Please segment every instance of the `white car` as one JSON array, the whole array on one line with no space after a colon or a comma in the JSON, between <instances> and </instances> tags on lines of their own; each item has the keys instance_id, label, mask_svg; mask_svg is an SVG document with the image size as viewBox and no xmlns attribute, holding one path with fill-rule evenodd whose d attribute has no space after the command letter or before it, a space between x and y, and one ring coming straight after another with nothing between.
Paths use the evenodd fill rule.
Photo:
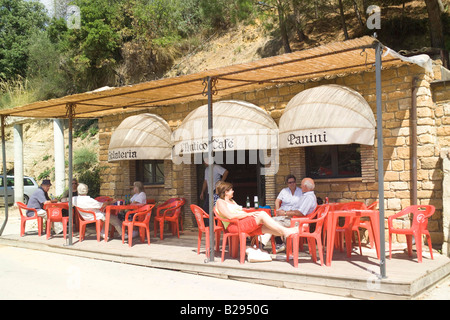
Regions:
<instances>
[{"instance_id":1,"label":"white car","mask_svg":"<svg viewBox=\"0 0 450 320\"><path fill-rule=\"evenodd\" d=\"M27 204L30 197L39 187L37 183L34 178L30 177L24 176L24 187L23 204ZM7 186L8 204L11 205L14 203L14 176L9 176L8 174L7 179ZM0 205L4 206L4 189L3 174L0 177Z\"/></svg>"}]
</instances>

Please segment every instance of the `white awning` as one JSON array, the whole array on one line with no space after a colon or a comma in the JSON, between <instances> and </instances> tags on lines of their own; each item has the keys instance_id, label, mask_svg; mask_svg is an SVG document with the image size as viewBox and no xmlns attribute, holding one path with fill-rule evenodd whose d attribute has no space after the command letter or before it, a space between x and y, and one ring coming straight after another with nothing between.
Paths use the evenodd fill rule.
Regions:
<instances>
[{"instance_id":1,"label":"white awning","mask_svg":"<svg viewBox=\"0 0 450 320\"><path fill-rule=\"evenodd\" d=\"M280 137L280 149L294 147L300 147L323 145L352 144L350 143L373 145L374 141L376 123L373 112L366 100L355 90L339 85L330 84L304 90L291 99L287 105L279 123Z\"/></svg>"},{"instance_id":2,"label":"white awning","mask_svg":"<svg viewBox=\"0 0 450 320\"><path fill-rule=\"evenodd\" d=\"M228 101L213 102L213 151L272 149L278 149L278 129L276 124L269 114L261 108L250 103L242 101L228 100ZM173 152L177 155L182 154L202 153L208 151L208 105L204 105L194 110L184 119L182 123L172 134L172 139L174 146Z\"/></svg>"},{"instance_id":3,"label":"white awning","mask_svg":"<svg viewBox=\"0 0 450 320\"><path fill-rule=\"evenodd\" d=\"M172 144L170 139L171 133L171 129L164 119L154 114L145 113L125 118L112 134L109 146L108 155L108 161L129 160L158 160L171 159Z\"/></svg>"}]
</instances>

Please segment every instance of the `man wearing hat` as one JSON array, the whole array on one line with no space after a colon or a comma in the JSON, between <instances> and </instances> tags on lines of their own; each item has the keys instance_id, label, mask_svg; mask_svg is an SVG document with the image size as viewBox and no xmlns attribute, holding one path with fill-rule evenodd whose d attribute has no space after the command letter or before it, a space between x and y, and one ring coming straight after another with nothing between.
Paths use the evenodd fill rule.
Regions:
<instances>
[{"instance_id":1,"label":"man wearing hat","mask_svg":"<svg viewBox=\"0 0 450 320\"><path fill-rule=\"evenodd\" d=\"M41 185L30 197L27 205L29 208L33 208L37 210L37 215L41 217L45 220L47 219L47 213L44 209L44 205L52 202L56 202L56 200L52 201L48 196L48 192L52 184L51 184L50 180L46 179L42 181ZM54 223L54 229L56 233L62 233L62 223ZM26 216L33 216L34 212L32 211L28 211Z\"/></svg>"}]
</instances>

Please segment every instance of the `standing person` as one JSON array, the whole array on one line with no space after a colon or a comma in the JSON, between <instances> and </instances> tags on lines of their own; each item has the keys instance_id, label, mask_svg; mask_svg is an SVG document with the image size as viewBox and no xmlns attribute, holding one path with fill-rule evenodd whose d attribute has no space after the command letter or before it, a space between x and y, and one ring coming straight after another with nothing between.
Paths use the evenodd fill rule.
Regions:
<instances>
[{"instance_id":1,"label":"standing person","mask_svg":"<svg viewBox=\"0 0 450 320\"><path fill-rule=\"evenodd\" d=\"M208 191L209 181L209 168L208 159L205 159L204 162L206 166L205 171L205 178L203 183L202 190L200 196L200 200L204 200L203 208L205 212L209 213L209 195ZM227 177L229 172L226 169L219 165L215 164L213 164L213 186L214 194L216 191L214 187L215 187L219 181L225 181ZM206 190L206 198L204 195Z\"/></svg>"},{"instance_id":2,"label":"standing person","mask_svg":"<svg viewBox=\"0 0 450 320\"><path fill-rule=\"evenodd\" d=\"M40 187L33 193L29 199L27 206L37 210L37 215L43 218L45 222L47 219L47 213L44 209L44 205L54 202L57 202L57 200L51 200L47 193L52 185L50 180L46 179L42 181L42 182ZM55 233L60 234L63 230L62 223L58 222L54 222L54 229ZM35 213L32 211L27 211L27 216L31 217Z\"/></svg>"},{"instance_id":3,"label":"standing person","mask_svg":"<svg viewBox=\"0 0 450 320\"><path fill-rule=\"evenodd\" d=\"M95 212L95 219L105 221L105 215L103 211L106 206L111 204L115 202L115 200L108 201L104 202L100 202L88 196L88 186L80 182L77 189L78 196L73 197L73 206L79 207L79 208ZM114 227L121 237L122 235L122 224L116 215L110 215L110 224ZM92 220L92 215L84 215L81 211L80 213L84 220ZM103 229L100 236L104 237L104 231Z\"/></svg>"}]
</instances>

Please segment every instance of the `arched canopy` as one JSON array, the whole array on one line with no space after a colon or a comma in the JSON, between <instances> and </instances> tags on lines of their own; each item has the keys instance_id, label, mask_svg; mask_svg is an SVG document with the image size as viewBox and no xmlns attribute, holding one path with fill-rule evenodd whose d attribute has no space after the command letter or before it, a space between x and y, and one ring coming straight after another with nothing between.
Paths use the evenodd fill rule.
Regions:
<instances>
[{"instance_id":1,"label":"arched canopy","mask_svg":"<svg viewBox=\"0 0 450 320\"><path fill-rule=\"evenodd\" d=\"M213 151L245 150L266 149L278 149L278 129L276 124L269 114L261 108L246 101L228 100L213 103ZM182 123L172 134L172 139L174 146L174 154L188 154L206 152L208 151L208 105L204 105L194 110L184 119Z\"/></svg>"},{"instance_id":2,"label":"arched canopy","mask_svg":"<svg viewBox=\"0 0 450 320\"><path fill-rule=\"evenodd\" d=\"M376 124L373 112L366 100L355 90L339 85L330 84L304 90L291 99L287 105L279 123L280 137L280 148L301 147L320 145L326 145L349 144L353 143L370 145L374 145L375 128Z\"/></svg>"},{"instance_id":3,"label":"arched canopy","mask_svg":"<svg viewBox=\"0 0 450 320\"><path fill-rule=\"evenodd\" d=\"M160 160L171 159L172 144L170 139L171 133L171 129L164 119L154 114L145 113L125 118L113 133L110 141L108 153L108 161L129 160Z\"/></svg>"}]
</instances>

